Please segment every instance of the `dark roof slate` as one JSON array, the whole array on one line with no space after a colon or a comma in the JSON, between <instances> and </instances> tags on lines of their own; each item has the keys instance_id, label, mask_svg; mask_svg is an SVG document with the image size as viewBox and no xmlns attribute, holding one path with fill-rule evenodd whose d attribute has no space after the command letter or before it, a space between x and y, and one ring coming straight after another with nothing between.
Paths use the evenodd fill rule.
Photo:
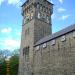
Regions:
<instances>
[{"instance_id":1,"label":"dark roof slate","mask_svg":"<svg viewBox=\"0 0 75 75\"><path fill-rule=\"evenodd\" d=\"M28 3L29 1L30 0L26 0L21 6L22 7ZM54 4L48 1L47 1L49 4L54 5Z\"/></svg>"},{"instance_id":2,"label":"dark roof slate","mask_svg":"<svg viewBox=\"0 0 75 75\"><path fill-rule=\"evenodd\" d=\"M74 24L70 26L69 26L66 28L55 33L51 35L49 35L41 39L37 42L35 43L34 47L38 45L42 44L51 40L61 36L71 32L75 30L75 24Z\"/></svg>"},{"instance_id":3,"label":"dark roof slate","mask_svg":"<svg viewBox=\"0 0 75 75\"><path fill-rule=\"evenodd\" d=\"M28 3L28 0L27 0L20 6L22 7Z\"/></svg>"}]
</instances>

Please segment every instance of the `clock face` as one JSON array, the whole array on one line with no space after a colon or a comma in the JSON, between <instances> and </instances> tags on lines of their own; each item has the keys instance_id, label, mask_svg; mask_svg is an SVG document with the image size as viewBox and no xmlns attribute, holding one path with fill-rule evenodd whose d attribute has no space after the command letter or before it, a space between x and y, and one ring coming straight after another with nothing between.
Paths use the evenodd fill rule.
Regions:
<instances>
[{"instance_id":1,"label":"clock face","mask_svg":"<svg viewBox=\"0 0 75 75\"><path fill-rule=\"evenodd\" d=\"M29 23L30 18L30 14L26 14L26 20L25 18L27 24L28 21Z\"/></svg>"},{"instance_id":2,"label":"clock face","mask_svg":"<svg viewBox=\"0 0 75 75\"><path fill-rule=\"evenodd\" d=\"M25 17L24 23L28 22L33 19L33 15L34 15L32 11L31 13L27 13Z\"/></svg>"},{"instance_id":3,"label":"clock face","mask_svg":"<svg viewBox=\"0 0 75 75\"><path fill-rule=\"evenodd\" d=\"M26 18L30 18L30 14L28 14L27 13Z\"/></svg>"}]
</instances>

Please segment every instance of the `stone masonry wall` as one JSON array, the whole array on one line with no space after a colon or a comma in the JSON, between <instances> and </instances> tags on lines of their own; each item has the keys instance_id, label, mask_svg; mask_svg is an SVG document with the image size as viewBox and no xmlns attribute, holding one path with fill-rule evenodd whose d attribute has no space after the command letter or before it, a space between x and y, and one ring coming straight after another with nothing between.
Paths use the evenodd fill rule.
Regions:
<instances>
[{"instance_id":1,"label":"stone masonry wall","mask_svg":"<svg viewBox=\"0 0 75 75\"><path fill-rule=\"evenodd\" d=\"M55 40L55 42L52 46L52 40L51 41L47 42L46 43L47 45L44 49L43 44L37 47L34 47L34 58L33 56L34 60L33 59L34 63L33 68L34 66L33 70L34 68L34 75L75 75L75 38L73 36L73 32L69 32L71 33L65 34L65 38L64 41L60 41L62 40L62 36L59 37L55 39L52 39Z\"/></svg>"}]
</instances>

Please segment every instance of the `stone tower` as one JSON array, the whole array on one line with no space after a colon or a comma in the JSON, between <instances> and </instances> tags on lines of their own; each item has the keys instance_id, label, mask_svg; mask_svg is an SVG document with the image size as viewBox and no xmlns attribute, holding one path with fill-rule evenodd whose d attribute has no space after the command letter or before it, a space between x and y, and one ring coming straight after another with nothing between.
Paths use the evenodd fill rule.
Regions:
<instances>
[{"instance_id":1,"label":"stone tower","mask_svg":"<svg viewBox=\"0 0 75 75\"><path fill-rule=\"evenodd\" d=\"M31 75L35 74L33 72L33 47L35 43L44 37L49 35L52 34L52 27L51 20L51 16L53 12L53 4L46 0L26 0L26 1L22 6L22 14L23 18L22 31L21 44L20 53L19 68L19 75Z\"/></svg>"}]
</instances>

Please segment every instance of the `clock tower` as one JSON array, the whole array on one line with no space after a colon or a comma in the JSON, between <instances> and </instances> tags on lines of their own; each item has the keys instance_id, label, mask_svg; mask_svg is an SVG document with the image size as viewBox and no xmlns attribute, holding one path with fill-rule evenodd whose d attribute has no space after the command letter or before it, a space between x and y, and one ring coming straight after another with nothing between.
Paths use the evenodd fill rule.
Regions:
<instances>
[{"instance_id":1,"label":"clock tower","mask_svg":"<svg viewBox=\"0 0 75 75\"><path fill-rule=\"evenodd\" d=\"M22 6L22 14L23 18L22 29L21 44L20 53L19 68L19 75L31 75L35 74L33 72L33 47L35 43L44 37L49 35L52 34L52 27L51 20L51 16L53 12L53 4L46 0L26 0L26 1Z\"/></svg>"}]
</instances>

